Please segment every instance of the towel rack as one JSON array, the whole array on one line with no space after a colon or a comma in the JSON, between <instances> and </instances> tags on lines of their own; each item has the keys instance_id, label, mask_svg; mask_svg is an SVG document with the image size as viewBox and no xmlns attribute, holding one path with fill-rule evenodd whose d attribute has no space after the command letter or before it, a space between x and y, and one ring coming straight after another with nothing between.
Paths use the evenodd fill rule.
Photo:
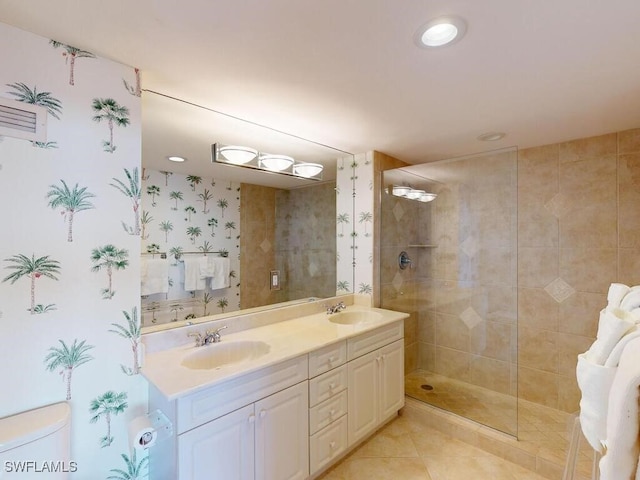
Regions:
<instances>
[{"instance_id":1,"label":"towel rack","mask_svg":"<svg viewBox=\"0 0 640 480\"><path fill-rule=\"evenodd\" d=\"M160 255L161 260L162 259L166 259L167 257L167 253L165 252L142 252L141 255L152 255L155 259L155 255Z\"/></svg>"}]
</instances>

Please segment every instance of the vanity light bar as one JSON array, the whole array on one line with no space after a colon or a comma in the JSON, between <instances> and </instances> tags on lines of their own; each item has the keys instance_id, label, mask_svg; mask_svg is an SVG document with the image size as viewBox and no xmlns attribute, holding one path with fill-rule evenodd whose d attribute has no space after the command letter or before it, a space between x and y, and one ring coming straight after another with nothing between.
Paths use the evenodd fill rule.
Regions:
<instances>
[{"instance_id":1,"label":"vanity light bar","mask_svg":"<svg viewBox=\"0 0 640 480\"><path fill-rule=\"evenodd\" d=\"M387 193L396 196L412 200L416 200L424 203L434 201L438 194L426 192L424 190L414 189L409 186L391 185L387 188Z\"/></svg>"},{"instance_id":2,"label":"vanity light bar","mask_svg":"<svg viewBox=\"0 0 640 480\"><path fill-rule=\"evenodd\" d=\"M211 145L212 163L217 163L244 168L249 168L266 172L319 181L322 180L323 165L317 163L297 162L291 157L279 154L271 154L258 151L249 147L229 145L215 143Z\"/></svg>"}]
</instances>

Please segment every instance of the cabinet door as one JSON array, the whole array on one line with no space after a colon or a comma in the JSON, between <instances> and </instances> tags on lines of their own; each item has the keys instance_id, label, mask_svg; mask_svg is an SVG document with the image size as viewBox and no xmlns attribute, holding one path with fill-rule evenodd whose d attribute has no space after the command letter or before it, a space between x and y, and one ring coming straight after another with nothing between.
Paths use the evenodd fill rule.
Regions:
<instances>
[{"instance_id":1,"label":"cabinet door","mask_svg":"<svg viewBox=\"0 0 640 480\"><path fill-rule=\"evenodd\" d=\"M378 421L379 400L378 396L379 388L379 369L380 355L377 350L352 361L348 365L348 438L350 447L377 427Z\"/></svg>"},{"instance_id":2,"label":"cabinet door","mask_svg":"<svg viewBox=\"0 0 640 480\"><path fill-rule=\"evenodd\" d=\"M403 342L402 339L380 349L380 410L380 421L383 421L396 413L404 404L404 353Z\"/></svg>"},{"instance_id":3,"label":"cabinet door","mask_svg":"<svg viewBox=\"0 0 640 480\"><path fill-rule=\"evenodd\" d=\"M249 405L178 436L178 462L179 480L227 480L231 479L246 480L254 480L254 429L255 421L253 405Z\"/></svg>"},{"instance_id":4,"label":"cabinet door","mask_svg":"<svg viewBox=\"0 0 640 480\"><path fill-rule=\"evenodd\" d=\"M256 462L255 475L256 480L302 480L308 477L309 473L308 402L308 382L305 381L261 400L255 403L256 421L255 443L256 453Z\"/></svg>"}]
</instances>

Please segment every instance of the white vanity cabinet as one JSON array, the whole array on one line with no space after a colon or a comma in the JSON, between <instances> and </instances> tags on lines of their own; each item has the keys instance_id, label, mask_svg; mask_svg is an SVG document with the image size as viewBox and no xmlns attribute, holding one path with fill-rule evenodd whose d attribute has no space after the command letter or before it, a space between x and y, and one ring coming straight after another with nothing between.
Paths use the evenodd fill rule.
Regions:
<instances>
[{"instance_id":1,"label":"white vanity cabinet","mask_svg":"<svg viewBox=\"0 0 640 480\"><path fill-rule=\"evenodd\" d=\"M361 440L394 415L404 406L404 351L402 322L348 340L349 354L353 357L348 363L348 441L351 446Z\"/></svg>"},{"instance_id":2,"label":"white vanity cabinet","mask_svg":"<svg viewBox=\"0 0 640 480\"><path fill-rule=\"evenodd\" d=\"M309 353L309 440L310 470L311 476L327 467L348 448L347 423L348 395L347 361L347 348L346 341L342 341Z\"/></svg>"},{"instance_id":3,"label":"white vanity cabinet","mask_svg":"<svg viewBox=\"0 0 640 480\"><path fill-rule=\"evenodd\" d=\"M173 436L156 443L150 450L149 480L303 480L317 477L398 412L404 406L404 367L403 322L401 318L364 331L349 326L343 337L332 342L318 343L317 347L259 368L171 396L166 396L151 382L149 388L149 409L160 409L173 424Z\"/></svg>"},{"instance_id":4,"label":"white vanity cabinet","mask_svg":"<svg viewBox=\"0 0 640 480\"><path fill-rule=\"evenodd\" d=\"M168 402L155 388L150 388L150 409L161 409L173 423L176 435L158 444L150 451L150 480L303 480L309 476L308 425L308 367L307 354L233 379Z\"/></svg>"},{"instance_id":5,"label":"white vanity cabinet","mask_svg":"<svg viewBox=\"0 0 640 480\"><path fill-rule=\"evenodd\" d=\"M307 418L308 408L308 391L307 382L302 382L208 423L178 436L178 453L179 457L178 478L184 480L218 479L259 480L304 480L308 475L308 450L305 446L308 438Z\"/></svg>"}]
</instances>

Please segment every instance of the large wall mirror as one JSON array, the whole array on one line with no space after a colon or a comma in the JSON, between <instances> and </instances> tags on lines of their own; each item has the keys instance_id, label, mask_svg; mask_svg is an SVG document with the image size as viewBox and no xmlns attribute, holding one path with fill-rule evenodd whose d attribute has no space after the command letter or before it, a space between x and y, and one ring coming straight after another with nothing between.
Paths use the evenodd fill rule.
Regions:
<instances>
[{"instance_id":1,"label":"large wall mirror","mask_svg":"<svg viewBox=\"0 0 640 480\"><path fill-rule=\"evenodd\" d=\"M172 327L219 313L232 315L247 309L262 308L349 292L354 273L337 267L342 229L336 231L337 219L352 217L352 179L347 172L340 173L354 162L352 154L278 131L155 92L145 91L142 96L143 107L141 198L141 306L143 328ZM311 179L212 162L212 148L213 144L242 146L323 166L322 179ZM183 162L170 161L171 156L183 157Z\"/></svg>"}]
</instances>

